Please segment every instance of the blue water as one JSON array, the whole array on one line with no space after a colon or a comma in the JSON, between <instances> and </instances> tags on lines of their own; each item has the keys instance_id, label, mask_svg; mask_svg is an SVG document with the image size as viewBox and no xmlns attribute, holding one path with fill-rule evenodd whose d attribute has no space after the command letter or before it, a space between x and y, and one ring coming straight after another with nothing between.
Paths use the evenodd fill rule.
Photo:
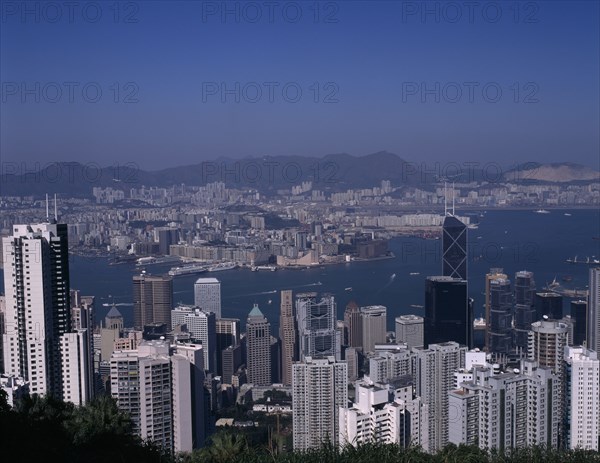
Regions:
<instances>
[{"instance_id":1,"label":"blue water","mask_svg":"<svg viewBox=\"0 0 600 463\"><path fill-rule=\"evenodd\" d=\"M394 330L394 317L407 313L423 314L424 310L410 305L424 305L424 281L427 276L441 274L440 240L423 240L416 238L394 238L389 244L396 257L392 259L334 265L310 269L253 272L243 269L211 273L222 282L222 313L224 317L240 318L243 326L252 305L256 302L272 324L272 332L277 334L279 319L279 290L291 289L295 292L315 291L333 293L337 299L338 318L341 318L346 304L353 299L360 305L385 305L388 310L388 330ZM486 212L480 219L479 229L469 229L469 293L475 300L475 316L483 316L483 296L485 275L491 267L501 267L512 278L517 270L529 270L534 272L538 290L556 277L565 287L585 289L588 284L589 266L565 263L568 257L600 256L600 240L591 239L600 235L600 212L596 210L553 211L549 214L537 214L530 211L494 211ZM73 256L70 263L71 286L81 290L83 295L96 295L96 321L102 319L109 309L102 303L132 303L132 275L140 270L129 264L110 266L106 260ZM174 286L174 302L193 303L193 284L198 275L175 277ZM127 324L131 324L133 319L131 306L119 306ZM171 265L158 265L145 268L150 274L167 272ZM560 281L565 274L573 277L570 283ZM564 313L568 313L569 299L565 299ZM420 275L408 275L417 271Z\"/></svg>"}]
</instances>

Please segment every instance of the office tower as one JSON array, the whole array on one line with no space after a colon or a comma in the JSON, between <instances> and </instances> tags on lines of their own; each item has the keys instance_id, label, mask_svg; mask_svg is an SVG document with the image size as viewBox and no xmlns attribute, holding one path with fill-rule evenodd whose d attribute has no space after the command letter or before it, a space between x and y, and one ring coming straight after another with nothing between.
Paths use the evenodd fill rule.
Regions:
<instances>
[{"instance_id":1,"label":"office tower","mask_svg":"<svg viewBox=\"0 0 600 463\"><path fill-rule=\"evenodd\" d=\"M536 315L534 304L535 284L533 272L525 271L520 271L515 274L514 284L515 298L514 327L514 343L517 350L522 352L527 350L528 338L528 332L531 328L531 324L539 319Z\"/></svg>"},{"instance_id":2,"label":"office tower","mask_svg":"<svg viewBox=\"0 0 600 463\"><path fill-rule=\"evenodd\" d=\"M454 216L446 216L443 223L442 246L443 250L442 259L442 275L449 277L463 280L467 280L467 226Z\"/></svg>"},{"instance_id":3,"label":"office tower","mask_svg":"<svg viewBox=\"0 0 600 463\"><path fill-rule=\"evenodd\" d=\"M359 308L362 322L362 346L365 353L375 351L375 344L386 343L386 316L387 310L385 306L376 305L378 306L368 306Z\"/></svg>"},{"instance_id":4,"label":"office tower","mask_svg":"<svg viewBox=\"0 0 600 463\"><path fill-rule=\"evenodd\" d=\"M281 375L281 348L282 344L280 339L271 335L270 340L271 378L271 382L279 384L282 382Z\"/></svg>"},{"instance_id":5,"label":"office tower","mask_svg":"<svg viewBox=\"0 0 600 463\"><path fill-rule=\"evenodd\" d=\"M155 240L158 241L159 249L159 254L164 255L170 255L170 245L178 243L179 238L177 229L164 227L159 228L155 229L155 233L159 236L155 236Z\"/></svg>"},{"instance_id":6,"label":"office tower","mask_svg":"<svg viewBox=\"0 0 600 463\"><path fill-rule=\"evenodd\" d=\"M339 427L338 411L340 407L346 407L348 402L347 366L345 362L339 362L332 356L321 359L314 359L308 356L301 362L294 363L292 369L293 446L295 451L302 451L314 448L318 448L327 443L338 445Z\"/></svg>"},{"instance_id":7,"label":"office tower","mask_svg":"<svg viewBox=\"0 0 600 463\"><path fill-rule=\"evenodd\" d=\"M204 423L205 417L203 391L203 363L202 347L198 345L178 345L172 350L167 341L162 340L142 341L136 350L115 351L110 359L111 375L111 395L117 402L118 407L130 415L135 433L145 440L151 440L168 451L191 451L204 443Z\"/></svg>"},{"instance_id":8,"label":"office tower","mask_svg":"<svg viewBox=\"0 0 600 463\"><path fill-rule=\"evenodd\" d=\"M571 317L575 325L574 330L572 344L575 346L582 346L586 342L587 326L586 320L587 312L587 301L583 300L573 300L570 304L570 309Z\"/></svg>"},{"instance_id":9,"label":"office tower","mask_svg":"<svg viewBox=\"0 0 600 463\"><path fill-rule=\"evenodd\" d=\"M246 362L248 382L258 386L272 384L271 373L271 345L270 324L256 304L255 304L248 316L246 324Z\"/></svg>"},{"instance_id":10,"label":"office tower","mask_svg":"<svg viewBox=\"0 0 600 463\"><path fill-rule=\"evenodd\" d=\"M344 314L344 322L345 322L348 334L348 345L351 347L362 347L362 319L359 307L355 301L350 301L346 307Z\"/></svg>"},{"instance_id":11,"label":"office tower","mask_svg":"<svg viewBox=\"0 0 600 463\"><path fill-rule=\"evenodd\" d=\"M306 357L317 358L324 358L332 356L339 360L341 355L340 348L340 336L336 329L336 306L334 297L331 295L325 295L319 301L316 293L302 293L297 295L296 302L296 313L298 330L299 346L299 358L302 359Z\"/></svg>"},{"instance_id":12,"label":"office tower","mask_svg":"<svg viewBox=\"0 0 600 463\"><path fill-rule=\"evenodd\" d=\"M485 318L486 322L485 345L486 351L491 352L490 345L491 340L490 337L491 313L491 281L498 279L508 279L507 275L503 273L503 268L491 268L489 273L486 274L485 285Z\"/></svg>"},{"instance_id":13,"label":"office tower","mask_svg":"<svg viewBox=\"0 0 600 463\"><path fill-rule=\"evenodd\" d=\"M166 323L169 327L171 324L171 317L173 290L173 281L171 276L154 276L143 273L133 277L134 328L141 330L147 325L154 323Z\"/></svg>"},{"instance_id":14,"label":"office tower","mask_svg":"<svg viewBox=\"0 0 600 463\"><path fill-rule=\"evenodd\" d=\"M359 366L361 363L361 355L358 348L351 347L347 347L344 352L345 356L345 360L347 364L348 377L348 381L351 382L355 381L359 375Z\"/></svg>"},{"instance_id":15,"label":"office tower","mask_svg":"<svg viewBox=\"0 0 600 463\"><path fill-rule=\"evenodd\" d=\"M416 315L404 315L395 318L395 323L396 343L406 343L409 349L413 347L424 347L424 318Z\"/></svg>"},{"instance_id":16,"label":"office tower","mask_svg":"<svg viewBox=\"0 0 600 463\"><path fill-rule=\"evenodd\" d=\"M232 345L238 345L240 341L240 320L231 318L224 318L220 319L216 319L216 372L220 377L222 374L222 355L223 350Z\"/></svg>"},{"instance_id":17,"label":"office tower","mask_svg":"<svg viewBox=\"0 0 600 463\"><path fill-rule=\"evenodd\" d=\"M410 376L398 378L389 383L377 383L366 377L356 383L355 402L349 407L339 407L339 442L340 446L350 445L357 446L369 443L394 444L404 447L411 445L422 445L421 437L426 434L427 424L423 418L421 411L423 407L421 399L414 396Z\"/></svg>"},{"instance_id":18,"label":"office tower","mask_svg":"<svg viewBox=\"0 0 600 463\"><path fill-rule=\"evenodd\" d=\"M198 278L194 285L194 305L206 311L214 312L217 318L221 318L221 284L219 280L215 278Z\"/></svg>"},{"instance_id":19,"label":"office tower","mask_svg":"<svg viewBox=\"0 0 600 463\"><path fill-rule=\"evenodd\" d=\"M216 372L216 357L217 353L216 346L216 325L215 314L211 312L207 312L198 308L183 306L179 306L172 310L172 323L171 328L174 329L178 326L191 334L191 340L195 343L199 343L203 346L204 366L207 371Z\"/></svg>"},{"instance_id":20,"label":"office tower","mask_svg":"<svg viewBox=\"0 0 600 463\"><path fill-rule=\"evenodd\" d=\"M570 449L577 448L598 451L598 443L600 395L600 363L596 352L582 347L566 347L564 356L565 364L565 392L566 414L566 447Z\"/></svg>"},{"instance_id":21,"label":"office tower","mask_svg":"<svg viewBox=\"0 0 600 463\"><path fill-rule=\"evenodd\" d=\"M551 292L543 292L539 293L535 293L535 297L534 302L537 320L541 320L544 316L548 316L548 318L558 320L563 318L563 297L559 294Z\"/></svg>"},{"instance_id":22,"label":"office tower","mask_svg":"<svg viewBox=\"0 0 600 463\"><path fill-rule=\"evenodd\" d=\"M598 353L600 352L600 267L595 267L590 269L589 274L589 288L587 320L587 347L592 350Z\"/></svg>"},{"instance_id":23,"label":"office tower","mask_svg":"<svg viewBox=\"0 0 600 463\"><path fill-rule=\"evenodd\" d=\"M297 231L295 235L295 246L300 250L306 250L307 248L307 243L308 233L304 231Z\"/></svg>"},{"instance_id":24,"label":"office tower","mask_svg":"<svg viewBox=\"0 0 600 463\"><path fill-rule=\"evenodd\" d=\"M425 280L425 309L424 332L424 345L453 341L469 346L472 339L473 319L470 313L470 306L467 295L467 281L446 276L430 276Z\"/></svg>"},{"instance_id":25,"label":"office tower","mask_svg":"<svg viewBox=\"0 0 600 463\"><path fill-rule=\"evenodd\" d=\"M293 311L292 290L283 290L281 293L280 318L279 332L282 345L282 382L286 385L291 385L292 375L292 362L298 359L297 346L297 333L296 322Z\"/></svg>"},{"instance_id":26,"label":"office tower","mask_svg":"<svg viewBox=\"0 0 600 463\"><path fill-rule=\"evenodd\" d=\"M231 345L224 349L221 354L222 358L222 384L232 384L232 378L244 361L243 348L241 343L235 346Z\"/></svg>"},{"instance_id":27,"label":"office tower","mask_svg":"<svg viewBox=\"0 0 600 463\"><path fill-rule=\"evenodd\" d=\"M21 377L30 382L30 393L47 394L58 398L62 396L60 348L60 336L71 331L71 307L70 300L67 225L55 223L41 223L28 225L14 225L10 236L2 238L2 246L4 270L5 305L5 331L3 339L4 369L8 375Z\"/></svg>"},{"instance_id":28,"label":"office tower","mask_svg":"<svg viewBox=\"0 0 600 463\"><path fill-rule=\"evenodd\" d=\"M60 338L61 358L61 368L63 389L62 398L65 402L70 402L76 405L85 405L94 397L94 384L93 353L90 338L92 332L85 328L68 333L62 334Z\"/></svg>"},{"instance_id":29,"label":"office tower","mask_svg":"<svg viewBox=\"0 0 600 463\"><path fill-rule=\"evenodd\" d=\"M539 367L535 361L523 360L520 368L510 372L494 373L490 367L475 367L473 374L473 379L462 384L461 388L448 392L448 405L452 418L449 429L449 442L456 444L478 445L481 449L506 451L515 448L522 448L536 445L556 449L559 442L558 436L562 418L559 403L559 390L560 380L549 368Z\"/></svg>"},{"instance_id":30,"label":"office tower","mask_svg":"<svg viewBox=\"0 0 600 463\"><path fill-rule=\"evenodd\" d=\"M415 356L414 368L415 386L416 395L420 397L427 408L428 416L423 416L427 424L428 443L424 450L433 453L443 448L448 442L449 415L448 400L448 392L454 387L454 372L464 367L464 362L466 347L461 347L457 342L447 342L439 344L430 344L428 348L414 348L413 352Z\"/></svg>"},{"instance_id":31,"label":"office tower","mask_svg":"<svg viewBox=\"0 0 600 463\"><path fill-rule=\"evenodd\" d=\"M488 346L489 352L506 354L510 353L512 346L512 310L513 306L512 301L513 299L510 280L502 277L497 277L489 280L489 312L490 316L487 331L489 342Z\"/></svg>"}]
</instances>

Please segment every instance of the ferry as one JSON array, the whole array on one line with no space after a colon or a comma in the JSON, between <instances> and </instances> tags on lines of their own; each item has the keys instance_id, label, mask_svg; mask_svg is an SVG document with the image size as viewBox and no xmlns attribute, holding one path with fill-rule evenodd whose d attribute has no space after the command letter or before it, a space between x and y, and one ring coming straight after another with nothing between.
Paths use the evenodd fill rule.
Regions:
<instances>
[{"instance_id":1,"label":"ferry","mask_svg":"<svg viewBox=\"0 0 600 463\"><path fill-rule=\"evenodd\" d=\"M416 275L420 275L420 272L411 272L408 274L412 276Z\"/></svg>"},{"instance_id":2,"label":"ferry","mask_svg":"<svg viewBox=\"0 0 600 463\"><path fill-rule=\"evenodd\" d=\"M346 286L345 291L352 291L352 287L347 287Z\"/></svg>"},{"instance_id":3,"label":"ferry","mask_svg":"<svg viewBox=\"0 0 600 463\"><path fill-rule=\"evenodd\" d=\"M536 212L534 213L545 214L549 214L550 212L550 211L543 209L539 209L533 212Z\"/></svg>"},{"instance_id":4,"label":"ferry","mask_svg":"<svg viewBox=\"0 0 600 463\"><path fill-rule=\"evenodd\" d=\"M583 260L579 260L577 259L578 255L573 258L569 258L565 261L568 263L577 264L588 264L595 265L600 264L600 259L594 258L596 256L592 256L592 258L588 257L587 257Z\"/></svg>"},{"instance_id":5,"label":"ferry","mask_svg":"<svg viewBox=\"0 0 600 463\"><path fill-rule=\"evenodd\" d=\"M225 263L221 263L208 267L208 272L213 272L220 271L229 270L237 268L238 265L234 262L223 262Z\"/></svg>"},{"instance_id":6,"label":"ferry","mask_svg":"<svg viewBox=\"0 0 600 463\"><path fill-rule=\"evenodd\" d=\"M174 267L169 270L168 273L171 276L177 276L181 275L194 274L203 273L207 271L207 267L205 265L195 264L179 267Z\"/></svg>"},{"instance_id":7,"label":"ferry","mask_svg":"<svg viewBox=\"0 0 600 463\"><path fill-rule=\"evenodd\" d=\"M272 271L276 271L278 267L274 266L252 266L251 269L252 271L267 270Z\"/></svg>"}]
</instances>

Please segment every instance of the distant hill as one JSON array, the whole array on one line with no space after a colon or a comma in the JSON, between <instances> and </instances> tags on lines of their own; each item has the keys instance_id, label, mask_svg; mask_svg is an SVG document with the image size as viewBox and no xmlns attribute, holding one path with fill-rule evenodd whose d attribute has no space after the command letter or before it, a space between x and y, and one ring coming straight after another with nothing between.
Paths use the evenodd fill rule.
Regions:
<instances>
[{"instance_id":1,"label":"distant hill","mask_svg":"<svg viewBox=\"0 0 600 463\"><path fill-rule=\"evenodd\" d=\"M455 168L444 172L444 163L409 162L392 153L382 151L358 157L343 153L327 155L323 157L281 156L269 156L239 159L224 158L154 171L144 171L132 162L121 166L101 167L96 163L59 162L46 165L40 171L23 173L19 171L19 164L6 165L0 178L0 195L15 196L33 195L37 197L55 193L77 197L91 197L93 187L111 187L124 190L142 187L172 187L180 184L201 186L222 180L230 188L255 188L265 194L272 194L281 189L290 190L292 186L311 181L313 189L328 191L342 191L355 188L367 188L380 185L382 180L390 180L393 186L417 186L421 188L431 188L433 183L439 182L440 175L457 173ZM599 180L599 173L591 168L571 163L550 164L526 163L504 173L504 181L565 182ZM472 181L485 179L481 171L464 169ZM454 176L457 182L468 180L464 176ZM453 162L454 167L461 164Z\"/></svg>"},{"instance_id":2,"label":"distant hill","mask_svg":"<svg viewBox=\"0 0 600 463\"><path fill-rule=\"evenodd\" d=\"M535 181L542 182L561 183L600 180L600 172L589 167L573 163L552 163L548 164L532 163L526 163L518 166L505 174L505 180L510 181Z\"/></svg>"}]
</instances>

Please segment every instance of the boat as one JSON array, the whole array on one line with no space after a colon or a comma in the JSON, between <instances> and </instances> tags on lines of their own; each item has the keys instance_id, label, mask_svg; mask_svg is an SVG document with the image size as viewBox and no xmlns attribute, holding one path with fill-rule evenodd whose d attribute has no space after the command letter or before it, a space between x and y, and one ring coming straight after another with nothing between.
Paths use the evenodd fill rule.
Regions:
<instances>
[{"instance_id":1,"label":"boat","mask_svg":"<svg viewBox=\"0 0 600 463\"><path fill-rule=\"evenodd\" d=\"M410 272L409 275L420 275L420 272Z\"/></svg>"},{"instance_id":2,"label":"boat","mask_svg":"<svg viewBox=\"0 0 600 463\"><path fill-rule=\"evenodd\" d=\"M207 267L205 265L195 264L184 266L178 267L174 267L169 270L168 273L171 276L177 276L190 274L194 274L203 273L207 271Z\"/></svg>"},{"instance_id":3,"label":"boat","mask_svg":"<svg viewBox=\"0 0 600 463\"><path fill-rule=\"evenodd\" d=\"M478 225L477 223L473 223L468 225L467 224L467 228L472 229L478 229Z\"/></svg>"},{"instance_id":4,"label":"boat","mask_svg":"<svg viewBox=\"0 0 600 463\"><path fill-rule=\"evenodd\" d=\"M103 303L102 306L106 307L121 306L133 306L133 303Z\"/></svg>"},{"instance_id":5,"label":"boat","mask_svg":"<svg viewBox=\"0 0 600 463\"><path fill-rule=\"evenodd\" d=\"M550 212L550 211L543 209L539 209L533 212L536 212L534 213L545 214L549 214Z\"/></svg>"},{"instance_id":6,"label":"boat","mask_svg":"<svg viewBox=\"0 0 600 463\"><path fill-rule=\"evenodd\" d=\"M391 279L393 280L396 276L396 275L397 274L393 273L390 278Z\"/></svg>"},{"instance_id":7,"label":"boat","mask_svg":"<svg viewBox=\"0 0 600 463\"><path fill-rule=\"evenodd\" d=\"M274 266L254 266L250 269L253 271L266 270L272 271L276 271L278 267Z\"/></svg>"},{"instance_id":8,"label":"boat","mask_svg":"<svg viewBox=\"0 0 600 463\"><path fill-rule=\"evenodd\" d=\"M567 264L568 263L577 264L582 264L595 265L600 264L600 259L595 258L595 256L592 256L592 258L588 257L582 260L578 260L577 256L573 257L575 258L570 258L566 259Z\"/></svg>"},{"instance_id":9,"label":"boat","mask_svg":"<svg viewBox=\"0 0 600 463\"><path fill-rule=\"evenodd\" d=\"M234 262L223 262L225 263L221 263L208 267L208 272L213 272L220 271L229 270L237 268L237 264Z\"/></svg>"},{"instance_id":10,"label":"boat","mask_svg":"<svg viewBox=\"0 0 600 463\"><path fill-rule=\"evenodd\" d=\"M476 318L473 322L473 329L476 330L485 330L487 325L486 322L485 318L481 318Z\"/></svg>"},{"instance_id":11,"label":"boat","mask_svg":"<svg viewBox=\"0 0 600 463\"><path fill-rule=\"evenodd\" d=\"M564 216L570 216L573 214L568 213L564 213Z\"/></svg>"},{"instance_id":12,"label":"boat","mask_svg":"<svg viewBox=\"0 0 600 463\"><path fill-rule=\"evenodd\" d=\"M417 308L421 308L425 307L423 305L411 304L410 307Z\"/></svg>"},{"instance_id":13,"label":"boat","mask_svg":"<svg viewBox=\"0 0 600 463\"><path fill-rule=\"evenodd\" d=\"M352 291L352 287L348 287L344 289L346 290L344 291Z\"/></svg>"}]
</instances>

